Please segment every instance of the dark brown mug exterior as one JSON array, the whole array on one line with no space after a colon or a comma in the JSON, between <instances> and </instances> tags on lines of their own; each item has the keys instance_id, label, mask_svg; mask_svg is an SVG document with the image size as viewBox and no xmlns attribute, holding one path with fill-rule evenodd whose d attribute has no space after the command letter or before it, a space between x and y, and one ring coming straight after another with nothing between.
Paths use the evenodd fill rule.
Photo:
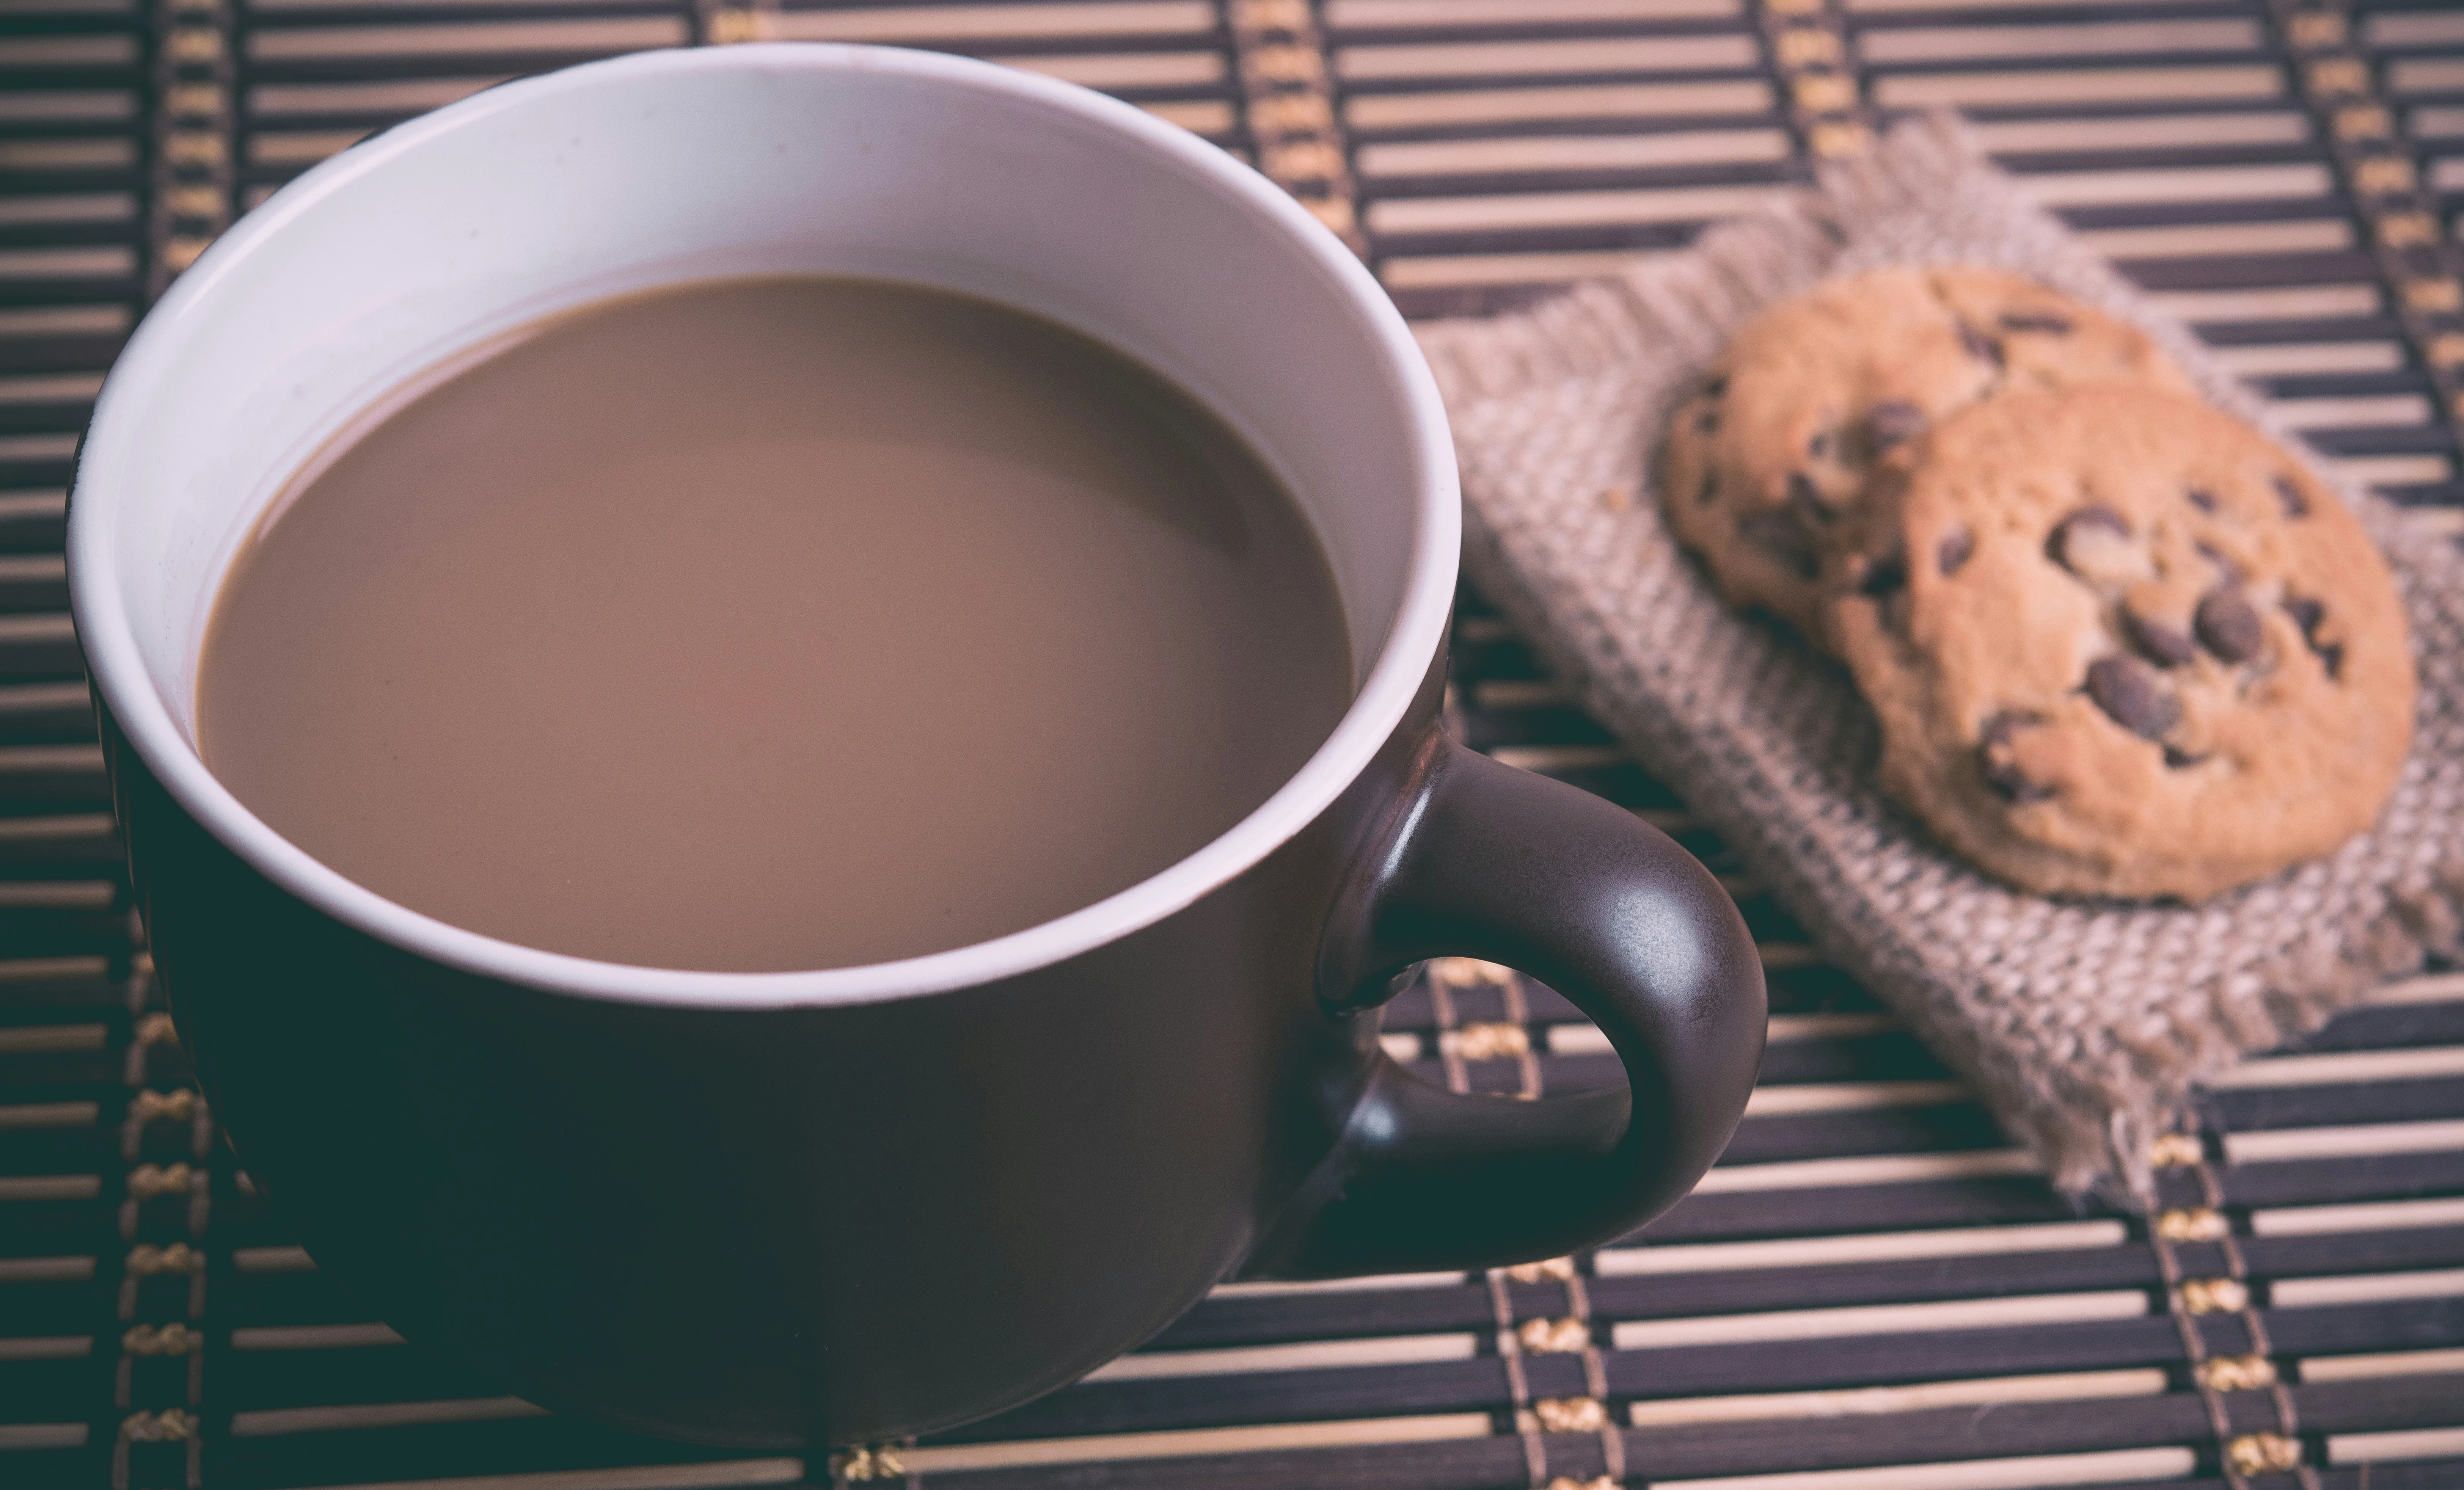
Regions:
<instances>
[{"instance_id":1,"label":"dark brown mug exterior","mask_svg":"<svg viewBox=\"0 0 2464 1490\"><path fill-rule=\"evenodd\" d=\"M1461 751L1438 732L1442 656L1373 763L1295 838L1178 912L1072 958L984 986L852 1004L752 1011L624 1002L532 989L458 971L355 930L275 885L182 809L104 711L106 755L147 931L181 1036L249 1173L318 1262L408 1339L446 1348L525 1398L623 1429L745 1449L817 1448L948 1429L1047 1392L1151 1337L1222 1279L1509 1263L1610 1239L1673 1203L1716 1157L1740 1115L1760 1057L1766 1012L1760 965L1735 907L1691 857L1617 807ZM1638 1092L1508 1104L1429 1087L1381 1055L1375 1003L1412 960L1453 952L1515 962L1585 1002L1625 1057Z\"/></svg>"}]
</instances>

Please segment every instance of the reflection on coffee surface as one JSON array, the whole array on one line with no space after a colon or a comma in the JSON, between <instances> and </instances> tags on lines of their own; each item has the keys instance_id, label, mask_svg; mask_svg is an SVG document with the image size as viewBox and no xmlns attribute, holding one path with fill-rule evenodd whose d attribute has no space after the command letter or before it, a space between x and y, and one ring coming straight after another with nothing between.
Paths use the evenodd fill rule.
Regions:
<instances>
[{"instance_id":1,"label":"reflection on coffee surface","mask_svg":"<svg viewBox=\"0 0 2464 1490\"><path fill-rule=\"evenodd\" d=\"M360 885L450 924L553 952L658 967L750 971L841 967L933 952L1020 930L1118 892L1200 847L1265 800L1330 734L1352 694L1352 661L1335 586L1304 515L1250 449L1191 399L1121 355L1042 319L972 298L853 279L790 277L701 283L605 302L535 324L388 401L303 471L224 581L203 653L197 697L202 753L214 774L275 830Z\"/></svg>"}]
</instances>

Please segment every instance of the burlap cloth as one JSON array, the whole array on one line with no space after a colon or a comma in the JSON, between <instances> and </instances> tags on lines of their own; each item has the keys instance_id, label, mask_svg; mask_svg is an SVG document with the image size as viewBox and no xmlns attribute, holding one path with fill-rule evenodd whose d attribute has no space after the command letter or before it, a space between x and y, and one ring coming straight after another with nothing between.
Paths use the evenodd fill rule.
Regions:
<instances>
[{"instance_id":1,"label":"burlap cloth","mask_svg":"<svg viewBox=\"0 0 2464 1490\"><path fill-rule=\"evenodd\" d=\"M1825 277L1881 265L1962 261L2013 268L2145 327L2189 372L2207 398L2320 463L2180 325L2154 312L2129 285L1990 164L1953 119L1905 122L1875 151L1673 252L1511 316L1427 325L1421 339L1449 405L1463 469L1468 571L1540 646L1559 679L1721 834L1832 959L1857 975L1981 1094L2008 1130L2033 1147L2059 1186L2145 1198L2148 1141L2178 1122L2193 1086L2247 1055L2294 1041L2383 979L2460 949L2464 924L2464 550L2415 528L2396 507L2334 481L2389 556L2407 604L2422 677L2418 742L2380 826L2333 856L2199 906L2049 900L2010 890L1950 856L1875 790L1876 724L1842 669L1771 625L1727 612L1663 527L1648 458L1684 384L1753 313Z\"/></svg>"}]
</instances>

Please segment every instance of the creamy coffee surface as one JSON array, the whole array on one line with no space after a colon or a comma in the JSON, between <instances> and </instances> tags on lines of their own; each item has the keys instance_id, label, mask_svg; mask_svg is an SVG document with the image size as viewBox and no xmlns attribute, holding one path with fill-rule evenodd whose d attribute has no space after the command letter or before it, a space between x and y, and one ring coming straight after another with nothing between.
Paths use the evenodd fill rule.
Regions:
<instances>
[{"instance_id":1,"label":"creamy coffee surface","mask_svg":"<svg viewBox=\"0 0 2464 1490\"><path fill-rule=\"evenodd\" d=\"M449 924L556 953L657 967L743 971L844 967L946 950L1029 927L1122 890L1195 851L1265 801L1328 736L1351 698L1353 666L1335 585L1304 515L1255 454L1190 398L1129 359L1035 317L957 296L847 278L789 277L694 284L605 302L535 324L392 401L312 463L225 579L201 658L198 728L208 767L270 826L354 882Z\"/></svg>"}]
</instances>

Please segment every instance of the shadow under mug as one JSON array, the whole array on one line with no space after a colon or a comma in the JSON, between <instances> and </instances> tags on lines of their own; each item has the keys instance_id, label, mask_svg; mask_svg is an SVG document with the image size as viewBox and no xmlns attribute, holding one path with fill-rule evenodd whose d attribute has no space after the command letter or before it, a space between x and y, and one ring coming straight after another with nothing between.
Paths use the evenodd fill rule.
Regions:
<instances>
[{"instance_id":1,"label":"shadow under mug","mask_svg":"<svg viewBox=\"0 0 2464 1490\"><path fill-rule=\"evenodd\" d=\"M757 46L639 55L500 87L384 134L290 185L200 258L141 327L102 391L77 471L68 527L73 599L143 913L178 1027L243 1161L315 1259L409 1339L445 1345L522 1396L623 1428L730 1446L819 1447L950 1428L1057 1388L1152 1336L1224 1278L1472 1268L1553 1256L1619 1236L1671 1205L1713 1162L1742 1112L1763 1045L1765 984L1739 912L1698 863L1623 809L1451 745L1437 722L1460 528L1441 404L1405 327L1370 274L1296 204L1213 146L1103 96L961 58L858 47ZM609 295L678 280L801 270L882 275L1003 299L1111 342L1193 391L1251 440L1309 513L1338 580L1361 668L1354 704L1309 762L1252 816L1184 862L1106 901L1002 939L892 964L800 974L701 974L605 964L513 946L429 920L349 883L272 833L207 773L195 750L193 682L204 620L235 547L309 451L407 375L523 321ZM1381 1054L1375 1009L1411 963L1443 953L1510 963L1567 994L1607 1032L1630 1087L1524 1103L1446 1092Z\"/></svg>"}]
</instances>

